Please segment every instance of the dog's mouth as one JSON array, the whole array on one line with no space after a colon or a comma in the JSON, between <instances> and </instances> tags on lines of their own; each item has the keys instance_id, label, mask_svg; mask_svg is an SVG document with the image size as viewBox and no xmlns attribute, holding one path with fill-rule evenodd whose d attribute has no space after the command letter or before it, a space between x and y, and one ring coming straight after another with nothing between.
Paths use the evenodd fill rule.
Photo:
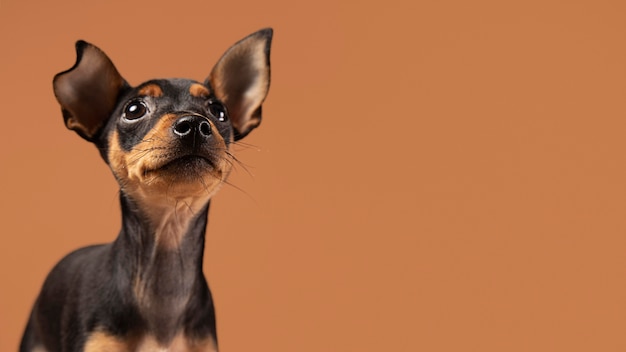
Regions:
<instances>
[{"instance_id":1,"label":"dog's mouth","mask_svg":"<svg viewBox=\"0 0 626 352\"><path fill-rule=\"evenodd\" d=\"M168 171L201 170L209 168L210 169L214 168L215 166L212 160L205 156L197 155L184 155L186 156L179 157L167 162L157 169Z\"/></svg>"},{"instance_id":2,"label":"dog's mouth","mask_svg":"<svg viewBox=\"0 0 626 352\"><path fill-rule=\"evenodd\" d=\"M218 168L215 162L209 155L189 154L172 158L146 171L146 174L151 173L159 173L172 174L183 177L190 176L199 176L206 173L213 173Z\"/></svg>"}]
</instances>

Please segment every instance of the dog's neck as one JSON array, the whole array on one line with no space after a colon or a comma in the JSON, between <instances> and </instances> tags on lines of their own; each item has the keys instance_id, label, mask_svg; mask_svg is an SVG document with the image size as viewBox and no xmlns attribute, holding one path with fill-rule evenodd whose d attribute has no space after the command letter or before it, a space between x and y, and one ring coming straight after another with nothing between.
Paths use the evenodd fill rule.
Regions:
<instances>
[{"instance_id":1,"label":"dog's neck","mask_svg":"<svg viewBox=\"0 0 626 352\"><path fill-rule=\"evenodd\" d=\"M122 212L122 229L113 247L119 266L119 272L123 272L128 284L126 289L131 289L140 313L151 331L160 342L166 342L174 336L180 328L188 303L197 295L202 295L206 284L202 270L205 235L209 205L209 200L195 211L187 202L175 202L168 207L152 208L148 212L122 194L121 198Z\"/></svg>"}]
</instances>

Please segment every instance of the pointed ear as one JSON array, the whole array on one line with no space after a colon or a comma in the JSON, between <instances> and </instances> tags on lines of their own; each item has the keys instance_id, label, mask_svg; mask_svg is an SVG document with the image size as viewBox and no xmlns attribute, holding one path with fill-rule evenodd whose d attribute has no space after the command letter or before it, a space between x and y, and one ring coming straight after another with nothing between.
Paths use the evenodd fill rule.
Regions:
<instances>
[{"instance_id":1,"label":"pointed ear","mask_svg":"<svg viewBox=\"0 0 626 352\"><path fill-rule=\"evenodd\" d=\"M270 78L270 49L273 31L270 27L254 33L239 41L226 51L215 66L204 84L210 86L217 98L221 100L226 105L235 133L235 140L241 139L261 123L261 106L269 90Z\"/></svg>"},{"instance_id":2,"label":"pointed ear","mask_svg":"<svg viewBox=\"0 0 626 352\"><path fill-rule=\"evenodd\" d=\"M74 130L85 139L93 141L102 127L104 126L114 109L119 95L122 89L128 86L106 54L96 47L84 41L78 41L76 44L77 60L73 67L56 75L53 81L53 88L56 97L61 106L64 119L67 128Z\"/></svg>"}]
</instances>

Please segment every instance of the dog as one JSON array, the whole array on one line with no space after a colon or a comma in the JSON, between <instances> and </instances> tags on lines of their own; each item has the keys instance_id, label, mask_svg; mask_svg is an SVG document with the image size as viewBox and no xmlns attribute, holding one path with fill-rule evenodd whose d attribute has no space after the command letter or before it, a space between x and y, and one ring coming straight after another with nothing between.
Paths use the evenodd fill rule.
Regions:
<instances>
[{"instance_id":1,"label":"dog","mask_svg":"<svg viewBox=\"0 0 626 352\"><path fill-rule=\"evenodd\" d=\"M230 145L244 137L261 123L262 107L270 85L270 50L273 31L269 28L254 33L237 42L224 53L203 83L187 79L154 79L133 87L122 77L106 54L95 46L84 41L76 42L77 59L74 66L54 77L53 86L66 126L96 146L119 184L123 226L113 243L81 248L64 257L48 275L34 305L20 345L21 352L170 351L218 351L214 307L210 291L202 270L205 235L210 199L225 181L235 160L229 150Z\"/></svg>"}]
</instances>

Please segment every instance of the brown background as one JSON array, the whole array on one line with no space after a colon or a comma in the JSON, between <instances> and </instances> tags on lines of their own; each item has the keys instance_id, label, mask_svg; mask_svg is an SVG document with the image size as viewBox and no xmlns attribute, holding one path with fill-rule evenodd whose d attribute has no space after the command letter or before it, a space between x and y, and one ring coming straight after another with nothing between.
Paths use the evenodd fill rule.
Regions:
<instances>
[{"instance_id":1,"label":"brown background","mask_svg":"<svg viewBox=\"0 0 626 352\"><path fill-rule=\"evenodd\" d=\"M245 140L253 147L235 149L249 172L239 167L226 188L213 200L204 267L216 299L221 351L319 352L390 351L626 351L626 98L626 3L622 1L383 1L379 2L317 1L34 1L0 0L1 55L0 127L0 351L14 351L29 310L45 276L55 262L71 250L87 244L112 241L120 225L115 182L94 148L65 128L51 90L51 77L75 63L74 41L83 37L105 50L132 85L149 78L179 76L202 80L223 51L238 39L264 26L274 26L272 87L264 110L264 124Z\"/></svg>"}]
</instances>

